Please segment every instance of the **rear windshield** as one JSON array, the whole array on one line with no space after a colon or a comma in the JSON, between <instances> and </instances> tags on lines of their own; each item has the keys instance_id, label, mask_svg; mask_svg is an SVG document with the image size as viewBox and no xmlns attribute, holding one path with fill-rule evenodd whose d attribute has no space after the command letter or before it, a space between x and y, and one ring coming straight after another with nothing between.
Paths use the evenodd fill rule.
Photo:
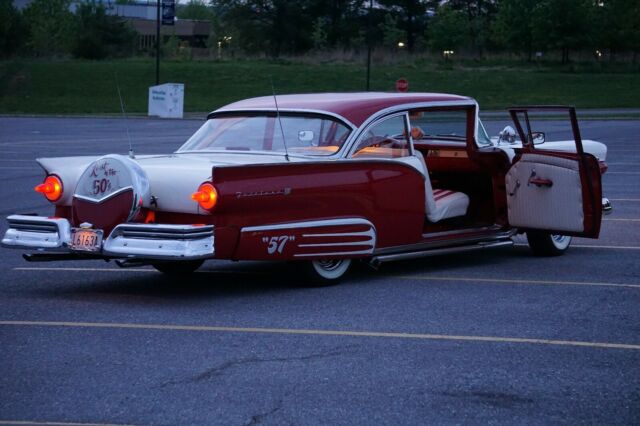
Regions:
<instances>
[{"instance_id":1,"label":"rear windshield","mask_svg":"<svg viewBox=\"0 0 640 426\"><path fill-rule=\"evenodd\" d=\"M285 152L285 144L288 152L292 154L325 156L334 154L341 148L350 133L350 128L332 117L316 115L293 115L281 114L279 121L275 113L225 115L208 119L199 130L185 142L178 152L197 151L252 151Z\"/></svg>"}]
</instances>

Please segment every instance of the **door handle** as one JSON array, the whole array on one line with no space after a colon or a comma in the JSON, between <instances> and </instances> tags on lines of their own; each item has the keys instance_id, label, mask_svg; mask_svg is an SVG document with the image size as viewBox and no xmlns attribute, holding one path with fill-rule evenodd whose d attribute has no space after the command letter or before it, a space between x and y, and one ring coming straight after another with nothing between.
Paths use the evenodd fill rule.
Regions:
<instances>
[{"instance_id":1,"label":"door handle","mask_svg":"<svg viewBox=\"0 0 640 426\"><path fill-rule=\"evenodd\" d=\"M549 188L553 186L553 182L549 179L546 179L532 176L528 181L528 185L534 184L538 187L547 187Z\"/></svg>"}]
</instances>

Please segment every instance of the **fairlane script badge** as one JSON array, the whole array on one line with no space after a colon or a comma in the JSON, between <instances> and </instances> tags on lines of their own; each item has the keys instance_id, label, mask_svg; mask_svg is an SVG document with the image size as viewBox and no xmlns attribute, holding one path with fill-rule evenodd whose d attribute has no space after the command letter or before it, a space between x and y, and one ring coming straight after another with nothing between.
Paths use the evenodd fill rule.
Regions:
<instances>
[{"instance_id":1,"label":"fairlane script badge","mask_svg":"<svg viewBox=\"0 0 640 426\"><path fill-rule=\"evenodd\" d=\"M280 190L266 191L241 192L236 192L236 198L241 199L239 198L252 197L266 196L283 195L290 195L292 191L291 188L285 188Z\"/></svg>"}]
</instances>

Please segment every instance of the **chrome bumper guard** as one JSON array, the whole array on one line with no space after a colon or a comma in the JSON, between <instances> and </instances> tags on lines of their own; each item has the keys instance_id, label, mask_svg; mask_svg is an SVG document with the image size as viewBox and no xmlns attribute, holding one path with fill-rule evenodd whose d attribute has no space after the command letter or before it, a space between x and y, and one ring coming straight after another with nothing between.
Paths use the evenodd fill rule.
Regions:
<instances>
[{"instance_id":1,"label":"chrome bumper guard","mask_svg":"<svg viewBox=\"0 0 640 426\"><path fill-rule=\"evenodd\" d=\"M137 259L185 260L211 258L214 254L213 225L129 224L118 225L104 241L101 250L94 252L75 251L70 248L71 226L67 219L22 215L12 215L7 218L9 227L1 241L2 245L9 248L30 249L42 252L60 252L86 254L95 257Z\"/></svg>"},{"instance_id":2,"label":"chrome bumper guard","mask_svg":"<svg viewBox=\"0 0 640 426\"><path fill-rule=\"evenodd\" d=\"M213 225L179 225L157 224L121 224L116 227L104 242L103 247L103 253L113 257L163 259L174 260L199 259L212 257L214 253Z\"/></svg>"},{"instance_id":3,"label":"chrome bumper guard","mask_svg":"<svg viewBox=\"0 0 640 426\"><path fill-rule=\"evenodd\" d=\"M1 241L2 246L13 248L20 248L53 251L66 251L70 238L70 224L66 219L25 215L12 215L7 218L9 227Z\"/></svg>"}]
</instances>

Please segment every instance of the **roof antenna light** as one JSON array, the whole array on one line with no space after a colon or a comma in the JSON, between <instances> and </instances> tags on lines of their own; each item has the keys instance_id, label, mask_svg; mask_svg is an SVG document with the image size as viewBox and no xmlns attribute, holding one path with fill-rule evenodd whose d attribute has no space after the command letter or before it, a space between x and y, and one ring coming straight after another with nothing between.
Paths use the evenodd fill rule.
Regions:
<instances>
[{"instance_id":1,"label":"roof antenna light","mask_svg":"<svg viewBox=\"0 0 640 426\"><path fill-rule=\"evenodd\" d=\"M127 116L125 111L125 107L123 99L121 95L121 91L119 85L118 79L117 72L115 72L116 85L119 98L122 115L124 119L127 137L129 145L129 150L128 155L131 159L135 159L133 148L128 125Z\"/></svg>"},{"instance_id":2,"label":"roof antenna light","mask_svg":"<svg viewBox=\"0 0 640 426\"><path fill-rule=\"evenodd\" d=\"M284 148L285 150L285 158L288 163L290 160L288 155L288 151L285 138L285 135L279 111L276 94L274 86L272 77L270 75L270 79L272 90L273 95L276 111L276 115L282 135Z\"/></svg>"}]
</instances>

